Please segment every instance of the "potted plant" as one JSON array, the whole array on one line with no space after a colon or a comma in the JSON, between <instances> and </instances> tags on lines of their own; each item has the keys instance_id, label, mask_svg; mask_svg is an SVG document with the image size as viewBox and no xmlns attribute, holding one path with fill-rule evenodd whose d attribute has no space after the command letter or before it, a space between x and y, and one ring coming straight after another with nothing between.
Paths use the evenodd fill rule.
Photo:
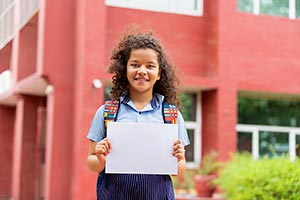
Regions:
<instances>
[{"instance_id":1,"label":"potted plant","mask_svg":"<svg viewBox=\"0 0 300 200\"><path fill-rule=\"evenodd\" d=\"M193 170L187 170L184 178L179 180L178 177L174 176L172 176L172 180L175 192L176 199L181 198L194 197L196 196L196 192L194 188L193 175L194 177L195 171Z\"/></svg>"},{"instance_id":2,"label":"potted plant","mask_svg":"<svg viewBox=\"0 0 300 200\"><path fill-rule=\"evenodd\" d=\"M214 151L209 152L211 153L204 155L200 166L193 178L194 181L194 185L197 192L197 196L200 197L212 197L212 195L215 189L215 187L212 182L213 182L213 180L217 178L217 173L220 167L220 163L218 162L217 161L217 153L218 152Z\"/></svg>"}]
</instances>

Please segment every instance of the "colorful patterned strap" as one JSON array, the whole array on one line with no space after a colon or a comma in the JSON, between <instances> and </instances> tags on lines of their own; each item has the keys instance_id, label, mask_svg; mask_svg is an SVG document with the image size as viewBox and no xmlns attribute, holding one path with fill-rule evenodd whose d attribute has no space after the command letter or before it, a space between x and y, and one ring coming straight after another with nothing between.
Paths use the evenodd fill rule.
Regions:
<instances>
[{"instance_id":1,"label":"colorful patterned strap","mask_svg":"<svg viewBox=\"0 0 300 200\"><path fill-rule=\"evenodd\" d=\"M106 135L107 126L110 121L116 121L117 119L118 109L120 104L120 100L118 99L114 100L111 100L105 101L104 112L104 123L105 133ZM175 105L169 104L165 102L163 102L163 107L162 112L165 124L177 124L178 109L177 109Z\"/></svg>"},{"instance_id":2,"label":"colorful patterned strap","mask_svg":"<svg viewBox=\"0 0 300 200\"><path fill-rule=\"evenodd\" d=\"M120 99L115 99L117 100L109 100L105 101L104 112L104 120L105 136L106 134L107 126L110 121L116 121L117 119L118 110L120 101L118 100Z\"/></svg>"},{"instance_id":3,"label":"colorful patterned strap","mask_svg":"<svg viewBox=\"0 0 300 200\"><path fill-rule=\"evenodd\" d=\"M165 102L163 104L163 111L164 123L167 124L177 124L177 122L178 110L175 105L169 104Z\"/></svg>"}]
</instances>

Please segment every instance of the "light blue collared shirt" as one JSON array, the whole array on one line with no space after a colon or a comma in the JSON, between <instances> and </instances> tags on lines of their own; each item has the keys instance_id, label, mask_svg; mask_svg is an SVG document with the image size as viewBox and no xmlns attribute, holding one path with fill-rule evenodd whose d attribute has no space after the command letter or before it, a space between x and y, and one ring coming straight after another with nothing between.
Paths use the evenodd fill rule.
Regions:
<instances>
[{"instance_id":1,"label":"light blue collared shirt","mask_svg":"<svg viewBox=\"0 0 300 200\"><path fill-rule=\"evenodd\" d=\"M133 102L132 102L128 93L126 93L120 97L120 104L116 122L137 122L135 123L144 122L159 123L163 124L164 122L162 114L162 104L165 96L155 93L152 99L141 111L137 110ZM104 105L101 105L97 111L93 119L88 133L87 138L93 141L98 142L105 138L104 119L103 112L104 114ZM190 144L185 125L184 120L179 110L178 112L177 122L178 126L178 137L182 142L183 146Z\"/></svg>"}]
</instances>

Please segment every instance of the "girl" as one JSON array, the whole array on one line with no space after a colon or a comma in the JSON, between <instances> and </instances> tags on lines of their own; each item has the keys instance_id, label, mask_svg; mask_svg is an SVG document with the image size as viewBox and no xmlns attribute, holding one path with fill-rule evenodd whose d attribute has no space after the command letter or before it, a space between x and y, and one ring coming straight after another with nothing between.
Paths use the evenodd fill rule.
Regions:
<instances>
[{"instance_id":1,"label":"girl","mask_svg":"<svg viewBox=\"0 0 300 200\"><path fill-rule=\"evenodd\" d=\"M162 105L164 101L172 105L180 106L177 87L178 80L175 75L172 64L169 62L160 42L150 33L132 33L124 36L120 41L119 45L113 50L112 57L112 63L109 68L109 72L113 74L112 81L113 85L111 93L111 98L120 100L120 104L117 118L117 122L141 122L164 123L162 113ZM169 175L126 174L106 174L106 184L101 184L97 199L152 200L175 199L173 189L172 182ZM89 149L87 161L89 169L98 173L103 171L105 166L106 156L114 146L105 136L105 129L103 121L104 105L102 105L97 111L92 122L87 138L91 140ZM189 141L183 119L182 114L178 111L177 123L178 125L178 140L174 142L173 149L173 156L177 157L178 163L178 177L183 177L186 168L185 151L184 146L188 145Z\"/></svg>"}]
</instances>

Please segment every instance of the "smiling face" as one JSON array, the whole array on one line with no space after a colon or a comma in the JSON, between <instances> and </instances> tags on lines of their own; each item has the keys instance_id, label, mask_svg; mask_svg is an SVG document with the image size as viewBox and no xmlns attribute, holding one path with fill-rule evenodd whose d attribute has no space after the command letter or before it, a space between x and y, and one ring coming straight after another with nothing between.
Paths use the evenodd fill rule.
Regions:
<instances>
[{"instance_id":1,"label":"smiling face","mask_svg":"<svg viewBox=\"0 0 300 200\"><path fill-rule=\"evenodd\" d=\"M147 49L134 49L132 50L129 58L127 64L127 78L129 82L129 91L130 95L145 94L153 95L152 94L154 85L156 81L160 79L160 68L159 68L157 52L149 48L145 48Z\"/></svg>"}]
</instances>

